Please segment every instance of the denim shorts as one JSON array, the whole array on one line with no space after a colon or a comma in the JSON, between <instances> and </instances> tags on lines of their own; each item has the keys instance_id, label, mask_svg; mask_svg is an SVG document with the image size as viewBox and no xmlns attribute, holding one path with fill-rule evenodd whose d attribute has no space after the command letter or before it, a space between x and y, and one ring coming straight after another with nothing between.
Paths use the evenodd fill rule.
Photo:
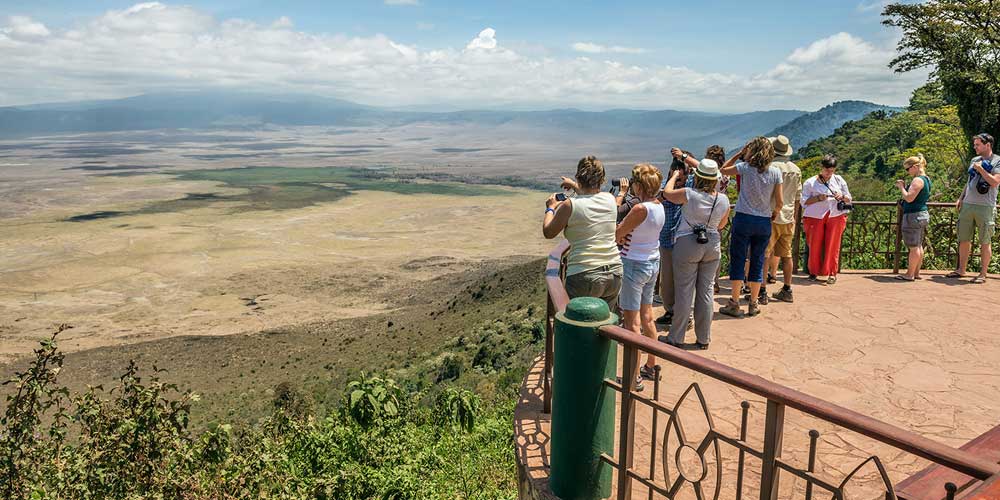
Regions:
<instances>
[{"instance_id":1,"label":"denim shorts","mask_svg":"<svg viewBox=\"0 0 1000 500\"><path fill-rule=\"evenodd\" d=\"M638 311L641 305L651 305L660 263L658 258L653 260L641 261L622 259L624 269L621 292L619 298L619 304L622 310Z\"/></svg>"}]
</instances>

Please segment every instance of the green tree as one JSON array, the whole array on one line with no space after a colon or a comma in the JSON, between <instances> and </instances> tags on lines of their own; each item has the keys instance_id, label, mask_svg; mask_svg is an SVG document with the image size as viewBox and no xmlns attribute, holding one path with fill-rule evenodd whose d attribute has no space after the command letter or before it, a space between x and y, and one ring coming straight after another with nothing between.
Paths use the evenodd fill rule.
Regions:
<instances>
[{"instance_id":1,"label":"green tree","mask_svg":"<svg viewBox=\"0 0 1000 500\"><path fill-rule=\"evenodd\" d=\"M953 99L958 106L961 125L967 137L985 131L997 136L1000 131L1000 27L996 20L1000 15L1000 3L992 0L930 0L917 4L895 3L887 6L883 12L883 25L901 28L903 35L897 46L898 56L891 61L890 66L899 73L928 67L933 68L932 76L940 82L946 96Z\"/></svg>"}]
</instances>

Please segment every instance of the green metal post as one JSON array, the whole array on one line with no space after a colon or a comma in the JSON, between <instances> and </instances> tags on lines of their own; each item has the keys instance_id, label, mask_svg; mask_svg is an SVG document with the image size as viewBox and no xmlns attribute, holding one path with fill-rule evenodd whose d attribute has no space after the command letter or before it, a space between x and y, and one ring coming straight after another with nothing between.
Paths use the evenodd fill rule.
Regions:
<instances>
[{"instance_id":1,"label":"green metal post","mask_svg":"<svg viewBox=\"0 0 1000 500\"><path fill-rule=\"evenodd\" d=\"M615 392L603 384L603 380L616 377L617 353L612 341L597 334L600 326L617 323L617 317L609 311L607 304L602 299L582 297L570 301L565 311L556 315L555 330L555 365L553 371L553 392L551 430L551 463L550 486L553 493L563 500L595 500L609 497L611 493L612 468L601 460L601 454L612 455L614 450Z\"/></svg>"}]
</instances>

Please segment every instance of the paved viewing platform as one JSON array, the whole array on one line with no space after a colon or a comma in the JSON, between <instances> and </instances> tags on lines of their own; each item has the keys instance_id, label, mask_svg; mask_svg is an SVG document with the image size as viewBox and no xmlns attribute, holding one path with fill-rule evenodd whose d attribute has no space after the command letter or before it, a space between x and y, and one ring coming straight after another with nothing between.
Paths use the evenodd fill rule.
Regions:
<instances>
[{"instance_id":1,"label":"paved viewing platform","mask_svg":"<svg viewBox=\"0 0 1000 500\"><path fill-rule=\"evenodd\" d=\"M715 313L710 349L691 352L958 449L1000 424L1000 281L994 276L984 284L969 283L971 278L947 279L944 272L923 272L923 281L901 282L886 271L845 271L832 287L795 277L795 303L771 302L757 318L735 319ZM701 478L703 498L713 498L718 488L722 498L735 498L740 452L734 446L709 447L700 457L691 447L676 453L677 441L669 419L681 420L688 442L700 442L710 427L719 434L740 437L742 401L749 402L745 440L752 448L764 449L766 399L673 363L658 360L663 374L655 400L671 411L693 382L700 388L710 418L703 410L696 391L690 391L671 417L659 411L654 428L652 406L635 404L633 468L661 485L670 485L678 476L678 465L687 477ZM931 464L927 460L791 408L784 412L783 436L779 438L781 459L806 470L810 459L810 430L818 431L814 466L817 476L837 486L871 456L879 456L891 484L897 484ZM543 413L543 358L538 358L526 378L514 418L517 458L522 475L521 498L550 498L548 488L550 460L550 414ZM884 498L884 482L874 462L867 462L846 485L847 498ZM742 492L744 498L758 498L762 460L746 453ZM777 493L778 498L803 498L807 482L782 470ZM648 487L633 479L632 498L665 498L661 493L650 497ZM614 458L619 454L620 393L616 392ZM695 488L689 483L681 485L676 498L696 498ZM722 279L723 291L715 297L718 306L728 297L728 283ZM647 380L640 396L653 398L654 384ZM622 344L612 343L618 350L618 375L624 359ZM827 491L814 488L813 496L829 498ZM613 473L612 496L617 490L618 470ZM929 493L926 498L944 498L943 491ZM694 332L689 330L687 342L694 343ZM665 457L670 480L663 474ZM768 286L771 292L779 290L780 284ZM1000 455L987 458L996 464ZM716 478L721 464L721 482Z\"/></svg>"}]
</instances>

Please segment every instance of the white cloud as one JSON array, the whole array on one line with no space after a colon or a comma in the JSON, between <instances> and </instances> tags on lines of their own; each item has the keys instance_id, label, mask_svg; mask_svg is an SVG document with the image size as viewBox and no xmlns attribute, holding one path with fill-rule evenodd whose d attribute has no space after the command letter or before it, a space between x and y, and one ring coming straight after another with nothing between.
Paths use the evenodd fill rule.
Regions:
<instances>
[{"instance_id":1,"label":"white cloud","mask_svg":"<svg viewBox=\"0 0 1000 500\"><path fill-rule=\"evenodd\" d=\"M384 0L385 5L395 5L414 6L420 4L419 0Z\"/></svg>"},{"instance_id":2,"label":"white cloud","mask_svg":"<svg viewBox=\"0 0 1000 500\"><path fill-rule=\"evenodd\" d=\"M12 38L31 38L46 37L51 34L45 25L34 21L30 18L25 16L9 16L7 27L0 31Z\"/></svg>"},{"instance_id":3,"label":"white cloud","mask_svg":"<svg viewBox=\"0 0 1000 500\"><path fill-rule=\"evenodd\" d=\"M865 13L870 12L880 12L888 5L895 2L892 0L864 0L859 3L856 8L857 11Z\"/></svg>"},{"instance_id":4,"label":"white cloud","mask_svg":"<svg viewBox=\"0 0 1000 500\"><path fill-rule=\"evenodd\" d=\"M484 49L494 49L497 47L496 32L493 28L484 28L478 35L478 36L469 42L466 47L467 50Z\"/></svg>"},{"instance_id":5,"label":"white cloud","mask_svg":"<svg viewBox=\"0 0 1000 500\"><path fill-rule=\"evenodd\" d=\"M359 37L298 31L286 17L265 25L238 19L218 19L198 9L152 2L107 12L68 29L50 29L34 19L9 17L0 29L0 105L118 97L165 90L240 87L262 90L312 93L383 105L424 105L436 103L467 107L502 105L670 108L734 111L782 108L814 109L838 99L863 99L889 104L905 104L911 90L923 82L927 72L897 75L886 67L894 49L842 32L791 51L782 62L751 74L701 72L683 67L614 60L623 48L584 45L584 55L564 59L527 48L525 44L505 46L494 29L487 27L463 47L417 47L380 35Z\"/></svg>"},{"instance_id":6,"label":"white cloud","mask_svg":"<svg viewBox=\"0 0 1000 500\"><path fill-rule=\"evenodd\" d=\"M588 42L577 42L572 44L573 51L596 54L605 53L641 54L646 52L645 49L619 46L605 46Z\"/></svg>"}]
</instances>

